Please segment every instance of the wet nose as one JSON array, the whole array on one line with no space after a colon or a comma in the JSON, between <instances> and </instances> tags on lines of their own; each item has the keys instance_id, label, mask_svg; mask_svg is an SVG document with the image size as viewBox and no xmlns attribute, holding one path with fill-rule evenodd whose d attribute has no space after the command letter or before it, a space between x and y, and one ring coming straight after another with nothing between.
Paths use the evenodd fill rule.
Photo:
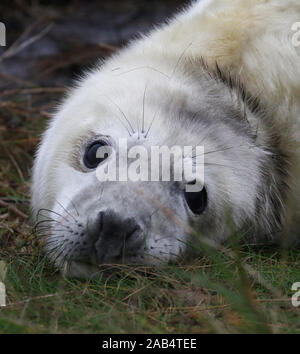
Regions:
<instances>
[{"instance_id":1,"label":"wet nose","mask_svg":"<svg viewBox=\"0 0 300 354\"><path fill-rule=\"evenodd\" d=\"M125 257L126 255L135 253L140 247L142 243L142 230L134 218L124 218L118 213L112 210L100 211L93 229L98 235L95 245L96 256L99 264L108 263L118 257Z\"/></svg>"}]
</instances>

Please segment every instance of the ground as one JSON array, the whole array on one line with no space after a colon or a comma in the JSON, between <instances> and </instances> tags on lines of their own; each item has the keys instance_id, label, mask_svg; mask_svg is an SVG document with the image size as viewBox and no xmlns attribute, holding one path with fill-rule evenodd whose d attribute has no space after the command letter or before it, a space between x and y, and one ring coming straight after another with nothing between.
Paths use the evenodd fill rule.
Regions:
<instances>
[{"instance_id":1,"label":"ground","mask_svg":"<svg viewBox=\"0 0 300 354\"><path fill-rule=\"evenodd\" d=\"M126 266L112 267L114 271L106 270L101 281L85 281L64 279L47 261L30 224L29 200L30 174L34 153L41 133L46 125L53 109L74 77L97 60L105 57L123 45L139 31L146 31L181 6L183 1L166 0L162 1L109 0L89 2L66 1L63 6L58 0L50 6L43 2L1 2L0 13L6 15L1 21L7 25L7 47L0 50L0 280L5 283L7 291L7 306L0 308L0 333L300 333L300 308L292 306L292 284L300 281L300 249L283 250L279 247L264 247L251 245L241 248L237 247L233 237L232 244L219 249L204 244L199 237L195 243L199 257L184 264L166 265L159 269L144 267L135 268Z\"/></svg>"}]
</instances>

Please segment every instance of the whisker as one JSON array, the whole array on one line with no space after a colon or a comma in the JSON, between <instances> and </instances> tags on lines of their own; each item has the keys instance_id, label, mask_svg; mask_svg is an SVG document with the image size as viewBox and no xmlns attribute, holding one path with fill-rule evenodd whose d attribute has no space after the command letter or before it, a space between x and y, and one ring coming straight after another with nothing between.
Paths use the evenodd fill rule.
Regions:
<instances>
[{"instance_id":1,"label":"whisker","mask_svg":"<svg viewBox=\"0 0 300 354\"><path fill-rule=\"evenodd\" d=\"M54 229L59 226L60 227L65 227L63 228L67 229L67 225L64 224L59 222L60 221L54 221L42 220L44 221L40 221L36 226L35 224L34 230L40 230L49 228Z\"/></svg>"},{"instance_id":2,"label":"whisker","mask_svg":"<svg viewBox=\"0 0 300 354\"><path fill-rule=\"evenodd\" d=\"M150 214L149 217L151 219L153 215L157 213L160 209L158 208L156 208L153 213Z\"/></svg>"},{"instance_id":3,"label":"whisker","mask_svg":"<svg viewBox=\"0 0 300 354\"><path fill-rule=\"evenodd\" d=\"M55 214L56 215L60 217L63 217L63 215L59 214L59 213L54 211L50 209L45 208L41 208L40 210L39 208L39 213L38 213L39 215L40 211L44 211Z\"/></svg>"},{"instance_id":4,"label":"whisker","mask_svg":"<svg viewBox=\"0 0 300 354\"><path fill-rule=\"evenodd\" d=\"M66 197L72 205L74 209L75 210L78 217L80 216L80 215L76 206L72 199L71 199L66 196Z\"/></svg>"},{"instance_id":5,"label":"whisker","mask_svg":"<svg viewBox=\"0 0 300 354\"><path fill-rule=\"evenodd\" d=\"M60 243L55 246L51 246L50 245L51 249L47 250L47 257L51 259L53 261L54 258L55 260L57 253L61 248L62 244ZM48 244L45 244L45 248L47 245Z\"/></svg>"},{"instance_id":6,"label":"whisker","mask_svg":"<svg viewBox=\"0 0 300 354\"><path fill-rule=\"evenodd\" d=\"M80 215L77 208L75 204L71 199L70 201L73 207L76 212L78 217L80 217Z\"/></svg>"},{"instance_id":7,"label":"whisker","mask_svg":"<svg viewBox=\"0 0 300 354\"><path fill-rule=\"evenodd\" d=\"M56 215L59 216L60 219L55 221L58 223L56 224L62 224L64 220L65 221L68 222L68 216L66 215L62 215L57 212L56 212L52 210L46 209L41 209L47 211ZM74 219L75 221L76 223L76 219Z\"/></svg>"},{"instance_id":8,"label":"whisker","mask_svg":"<svg viewBox=\"0 0 300 354\"><path fill-rule=\"evenodd\" d=\"M53 218L48 215L46 215L39 213L39 216L37 218L37 223L39 219L44 218L42 219L47 219L47 218L52 220L57 221L57 220Z\"/></svg>"},{"instance_id":9,"label":"whisker","mask_svg":"<svg viewBox=\"0 0 300 354\"><path fill-rule=\"evenodd\" d=\"M54 228L50 226L49 227L45 227L41 228L36 231L38 238L51 237L57 232L65 233L69 231L68 230L67 228L59 229Z\"/></svg>"},{"instance_id":10,"label":"whisker","mask_svg":"<svg viewBox=\"0 0 300 354\"><path fill-rule=\"evenodd\" d=\"M233 149L239 148L245 146L247 146L243 144L243 145L234 146L223 148L218 150L214 150L206 152L203 153L205 154L199 154L191 156L192 159L193 157L193 159L199 156L204 156L206 155L215 153L220 152L224 152L228 150Z\"/></svg>"},{"instance_id":11,"label":"whisker","mask_svg":"<svg viewBox=\"0 0 300 354\"><path fill-rule=\"evenodd\" d=\"M59 229L45 228L46 229L42 229L38 230L38 233L49 231L51 231L52 235L54 232L66 232L69 230L65 228L66 229Z\"/></svg>"},{"instance_id":12,"label":"whisker","mask_svg":"<svg viewBox=\"0 0 300 354\"><path fill-rule=\"evenodd\" d=\"M57 221L49 219L48 219L46 220L42 220L36 223L33 227L33 231L36 232L38 228L41 224L48 223L50 224Z\"/></svg>"},{"instance_id":13,"label":"whisker","mask_svg":"<svg viewBox=\"0 0 300 354\"><path fill-rule=\"evenodd\" d=\"M105 95L106 98L117 108L128 124L131 130L132 130L132 134L135 134L135 132L130 122L124 112L120 107L118 104L117 104L107 96ZM123 126L125 127L131 137L131 133L130 132L124 124Z\"/></svg>"},{"instance_id":14,"label":"whisker","mask_svg":"<svg viewBox=\"0 0 300 354\"><path fill-rule=\"evenodd\" d=\"M60 245L61 251L58 253L57 253L56 257L55 257L53 262L56 263L56 262L63 253L64 253L65 249L65 243L67 242L62 242Z\"/></svg>"},{"instance_id":15,"label":"whisker","mask_svg":"<svg viewBox=\"0 0 300 354\"><path fill-rule=\"evenodd\" d=\"M176 72L177 68L178 68L180 63L188 49L191 47L193 42L190 42L186 48L184 49L179 58L175 66L171 75L171 79L173 77Z\"/></svg>"},{"instance_id":16,"label":"whisker","mask_svg":"<svg viewBox=\"0 0 300 354\"><path fill-rule=\"evenodd\" d=\"M77 221L73 215L60 203L57 199L54 200L62 207L65 212L73 218L76 223Z\"/></svg>"},{"instance_id":17,"label":"whisker","mask_svg":"<svg viewBox=\"0 0 300 354\"><path fill-rule=\"evenodd\" d=\"M58 248L60 244L60 240L61 240L63 236L56 236L55 238L45 242L45 246L48 246L52 244L57 244Z\"/></svg>"},{"instance_id":18,"label":"whisker","mask_svg":"<svg viewBox=\"0 0 300 354\"><path fill-rule=\"evenodd\" d=\"M146 93L148 85L148 82L145 87L143 98L143 106L142 121L142 134L144 134L145 122L145 103Z\"/></svg>"},{"instance_id":19,"label":"whisker","mask_svg":"<svg viewBox=\"0 0 300 354\"><path fill-rule=\"evenodd\" d=\"M151 128L152 128L152 126L157 116L157 114L159 110L159 108L155 113L153 118L148 129L146 135L145 133L145 138L147 138Z\"/></svg>"},{"instance_id":20,"label":"whisker","mask_svg":"<svg viewBox=\"0 0 300 354\"><path fill-rule=\"evenodd\" d=\"M123 72L117 75L119 76L129 73L130 73L137 70L147 69L152 70L156 72L161 74L167 78L170 79L170 76L163 72L153 67L149 66L141 66L143 67L139 67L131 69L127 71Z\"/></svg>"},{"instance_id":21,"label":"whisker","mask_svg":"<svg viewBox=\"0 0 300 354\"><path fill-rule=\"evenodd\" d=\"M229 168L233 170L239 170L239 168L238 167L226 165L214 163L204 163L205 166L209 166L222 167Z\"/></svg>"}]
</instances>

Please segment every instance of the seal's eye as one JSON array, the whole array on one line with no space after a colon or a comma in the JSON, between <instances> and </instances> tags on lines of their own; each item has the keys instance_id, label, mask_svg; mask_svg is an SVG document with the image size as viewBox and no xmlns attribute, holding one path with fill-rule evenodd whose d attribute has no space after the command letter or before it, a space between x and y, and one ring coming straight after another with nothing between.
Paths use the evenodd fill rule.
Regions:
<instances>
[{"instance_id":1,"label":"seal's eye","mask_svg":"<svg viewBox=\"0 0 300 354\"><path fill-rule=\"evenodd\" d=\"M204 186L203 189L199 192L186 192L184 193L186 201L190 209L194 214L199 215L203 213L207 205L207 200L208 200L206 188Z\"/></svg>"},{"instance_id":2,"label":"seal's eye","mask_svg":"<svg viewBox=\"0 0 300 354\"><path fill-rule=\"evenodd\" d=\"M107 142L103 141L96 141L91 144L86 148L83 160L85 166L90 169L94 169L109 156L108 147L108 146ZM104 148L103 151L99 151L98 148ZM98 156L100 155L101 157Z\"/></svg>"}]
</instances>

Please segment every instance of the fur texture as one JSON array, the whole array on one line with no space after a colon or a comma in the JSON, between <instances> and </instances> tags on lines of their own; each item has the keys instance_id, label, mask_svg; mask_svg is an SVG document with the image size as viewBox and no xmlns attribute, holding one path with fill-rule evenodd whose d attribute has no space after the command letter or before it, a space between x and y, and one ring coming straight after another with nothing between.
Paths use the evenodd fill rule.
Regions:
<instances>
[{"instance_id":1,"label":"fur texture","mask_svg":"<svg viewBox=\"0 0 300 354\"><path fill-rule=\"evenodd\" d=\"M33 214L39 214L40 225L49 226L39 230L47 234L47 248L59 267L68 262L74 264L72 275L88 274L99 261L95 255L109 249L108 245L91 239L87 227L101 210L121 214L124 221L135 219L142 231L137 237L143 238L144 246L138 245L123 261L130 263L156 263L156 259L167 261L174 259L185 252L188 235L185 228L192 222L202 234L219 242L226 241L232 232L228 224L228 211L235 225L250 241L283 240L287 234L299 239L297 232L300 202L299 184L300 140L300 47L293 46L292 24L300 20L300 5L298 0L205 0L195 2L172 20L140 38L86 75L69 94L57 111L42 139L33 168L32 201ZM82 164L83 147L99 135L115 140L126 136L130 144L142 144L148 148L154 145L181 146L203 144L205 148L205 183L208 193L208 206L202 215L195 217L186 204L182 191L183 186L176 187L171 183L110 183L103 186L96 178L95 171L87 171ZM136 134L128 134L131 128L140 133L142 118L149 133L142 142ZM169 217L162 207L175 214L180 223ZM115 262L119 257L105 257L105 262Z\"/></svg>"}]
</instances>

